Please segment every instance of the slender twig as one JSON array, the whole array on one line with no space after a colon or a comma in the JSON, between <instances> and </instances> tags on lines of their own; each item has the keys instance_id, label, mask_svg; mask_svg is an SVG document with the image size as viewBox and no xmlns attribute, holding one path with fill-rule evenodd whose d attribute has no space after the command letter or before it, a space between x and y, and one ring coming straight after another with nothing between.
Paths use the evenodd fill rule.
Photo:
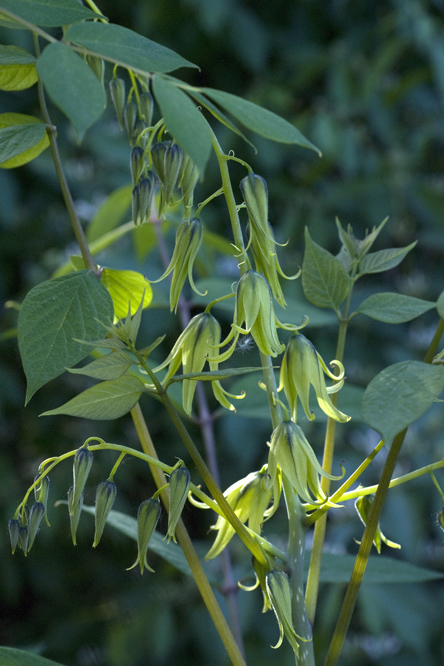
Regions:
<instances>
[{"instance_id":1,"label":"slender twig","mask_svg":"<svg viewBox=\"0 0 444 666\"><path fill-rule=\"evenodd\" d=\"M64 171L59 152L56 135L56 127L53 125L47 108L43 86L39 77L38 84L38 93L41 110L45 122L51 150L56 171L67 211L70 218L72 227L81 251L82 257L86 268L96 272L96 268L82 227L76 211L75 205L72 196ZM34 43L37 57L39 53L39 47L37 35L33 33Z\"/></svg>"}]
</instances>

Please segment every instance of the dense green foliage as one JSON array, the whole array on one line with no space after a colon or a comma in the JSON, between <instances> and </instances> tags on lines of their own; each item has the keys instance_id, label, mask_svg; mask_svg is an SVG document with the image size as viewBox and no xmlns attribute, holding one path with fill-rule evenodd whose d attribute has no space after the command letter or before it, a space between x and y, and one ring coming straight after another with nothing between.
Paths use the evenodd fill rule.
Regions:
<instances>
[{"instance_id":1,"label":"dense green foliage","mask_svg":"<svg viewBox=\"0 0 444 666\"><path fill-rule=\"evenodd\" d=\"M437 311L429 313L443 290L442 269L444 248L442 168L444 92L444 6L438 1L345 2L298 1L183 0L172 7L160 0L119 3L102 1L99 8L112 20L173 49L198 67L179 70L183 81L232 93L275 111L298 127L324 154L274 143L244 131L258 149L258 153L223 126L217 135L224 148L247 160L267 179L272 221L280 244L290 239L289 250L282 253L285 273L294 274L304 257L304 226L312 239L335 254L340 251L335 216L359 238L389 215L374 248L406 248L419 241L401 264L382 274L368 268L369 277L358 284L353 297L368 316L351 320L344 362L348 381L355 387L364 387L386 365L422 359L433 334ZM2 572L0 579L1 644L33 650L70 666L200 664L219 666L228 661L192 581L154 552L148 557L156 577L125 570L136 559L135 541L108 527L98 548L92 551L93 519L85 515L79 525L76 549L71 546L67 511L49 506L50 529L43 528L30 558L11 557L7 538L0 541ZM3 310L0 370L0 431L2 438L0 502L3 531L42 459L78 447L91 435L138 448L130 417L93 423L59 416L37 418L40 413L56 408L93 383L78 374L65 374L39 390L24 411L26 387L13 330L18 315L13 307ZM32 288L51 278L76 250L48 150L37 159L17 170L1 170L0 247L0 301L22 301ZM442 581L381 585L369 578L361 593L342 665L439 666L444 658ZM88 228L90 242L128 218L130 178L128 145L109 107L101 121L88 130L88 118L74 118L82 144L62 114L53 106L51 110L76 207ZM383 531L403 547L390 555L420 566L444 572L442 537L435 518L442 504L429 476L391 491L383 515ZM249 443L268 440L270 431L264 407L247 398L216 421L217 438L226 444L218 450L222 489L232 482L233 466L239 478L262 466L264 454ZM284 644L276 654L268 648L277 641L277 626L260 613L262 600L259 592L238 594L246 647L252 664L294 663L290 647ZM437 404L409 430L396 476L442 458L442 406ZM360 421L359 402L363 391L347 394L347 387L342 391L354 424L340 431L336 459L353 470L377 443L376 434ZM141 228L137 254L128 235L97 258L113 268L138 271L154 279L164 271L152 250L156 241ZM325 656L347 575L338 570L338 560L327 559L316 623L319 657ZM300 304L296 325L309 313L310 337L324 358L334 358L334 320L327 310L317 310L304 300L300 280L286 284L285 297ZM152 316L145 312L140 333L144 345L169 331L156 360L159 364L178 336L177 319L169 313L167 286L153 285ZM132 459L119 470L119 493L114 509L132 515L156 487L148 487L144 466ZM333 514L334 529L327 532L328 554L354 554L363 529L355 513L347 510ZM153 400L143 405L161 460L183 456L176 432ZM195 266L201 290L237 280L232 264L220 262L216 237ZM33 88L0 95L1 111L38 115ZM207 530L213 521L187 507L184 518L203 555L208 549ZM227 219L223 201L216 200L205 211L208 230L225 233ZM234 578L239 581L250 573L250 560L239 541L233 541ZM87 503L94 503L94 485L106 479L112 462L103 454L94 464ZM52 477L51 499L65 499L70 482L70 464ZM33 51L27 31L0 29L0 41ZM198 199L202 201L219 186L215 160L211 157ZM323 422L321 413L303 428L321 454ZM125 188L121 199L95 218L99 206L115 188ZM389 438L415 418L413 413L383 431ZM230 392L258 382L254 374L231 383ZM253 366L260 364L255 352L245 360L237 350L234 364ZM377 483L383 462L376 462L364 483ZM277 540L285 520L282 507L273 526ZM206 280L209 262L215 262L218 280ZM192 314L203 300L189 292ZM366 421L377 427L379 403ZM169 89L158 91L168 114ZM219 577L221 564L210 562L210 572ZM167 233L168 248L173 249L174 229ZM192 436L199 442L199 428L191 423ZM339 559L349 574L352 565L345 557ZM430 404L442 385L438 376ZM385 299L374 302L380 292L390 292ZM165 516L160 531L168 531Z\"/></svg>"}]
</instances>

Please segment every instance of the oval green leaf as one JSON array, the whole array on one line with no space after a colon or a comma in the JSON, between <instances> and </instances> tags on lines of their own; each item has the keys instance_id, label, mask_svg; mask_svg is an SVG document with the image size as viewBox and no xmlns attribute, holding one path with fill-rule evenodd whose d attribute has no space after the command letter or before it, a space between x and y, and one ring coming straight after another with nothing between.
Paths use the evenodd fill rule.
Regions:
<instances>
[{"instance_id":1,"label":"oval green leaf","mask_svg":"<svg viewBox=\"0 0 444 666\"><path fill-rule=\"evenodd\" d=\"M1 9L5 9L25 20L38 26L45 26L52 27L66 25L87 19L96 19L101 15L96 13L85 7L76 0L1 0Z\"/></svg>"},{"instance_id":2,"label":"oval green leaf","mask_svg":"<svg viewBox=\"0 0 444 666\"><path fill-rule=\"evenodd\" d=\"M417 243L417 240L411 244L402 248L391 248L371 253L364 256L359 265L359 274L369 274L382 272L398 266L408 253L414 248Z\"/></svg>"},{"instance_id":3,"label":"oval green leaf","mask_svg":"<svg viewBox=\"0 0 444 666\"><path fill-rule=\"evenodd\" d=\"M154 76L153 81L153 92L168 130L184 151L193 159L201 174L203 173L211 151L211 137L208 124L196 106L182 90L171 82L159 76Z\"/></svg>"},{"instance_id":4,"label":"oval green leaf","mask_svg":"<svg viewBox=\"0 0 444 666\"><path fill-rule=\"evenodd\" d=\"M64 36L64 41L74 43L82 46L110 61L132 70L145 74L154 72L165 73L175 70L181 67L197 67L195 65L173 51L123 26L100 22L84 22L70 27Z\"/></svg>"},{"instance_id":5,"label":"oval green leaf","mask_svg":"<svg viewBox=\"0 0 444 666\"><path fill-rule=\"evenodd\" d=\"M372 380L365 391L361 411L363 421L375 430L381 434L386 443L392 440L394 436L416 420L431 406L444 388L444 366L433 365L415 361L405 361L387 367Z\"/></svg>"},{"instance_id":6,"label":"oval green leaf","mask_svg":"<svg viewBox=\"0 0 444 666\"><path fill-rule=\"evenodd\" d=\"M114 380L102 382L83 392L58 408L44 412L41 416L54 415L67 415L97 420L111 420L121 417L131 410L137 403L143 391L143 384L135 377L126 375Z\"/></svg>"},{"instance_id":7,"label":"oval green leaf","mask_svg":"<svg viewBox=\"0 0 444 666\"><path fill-rule=\"evenodd\" d=\"M103 111L106 105L106 97L104 89L101 83L84 60L67 46L59 42L48 44L37 61L37 70L51 99L69 119L75 127L81 140L85 131L96 121Z\"/></svg>"},{"instance_id":8,"label":"oval green leaf","mask_svg":"<svg viewBox=\"0 0 444 666\"><path fill-rule=\"evenodd\" d=\"M307 227L305 233L305 250L302 269L302 285L306 298L317 307L337 309L346 298L351 287L351 281L341 262L329 252L311 240Z\"/></svg>"},{"instance_id":9,"label":"oval green leaf","mask_svg":"<svg viewBox=\"0 0 444 666\"><path fill-rule=\"evenodd\" d=\"M125 351L116 351L95 360L87 365L80 368L69 369L69 372L82 375L101 380L112 380L121 377L136 361Z\"/></svg>"},{"instance_id":10,"label":"oval green leaf","mask_svg":"<svg viewBox=\"0 0 444 666\"><path fill-rule=\"evenodd\" d=\"M436 303L408 296L395 293L388 292L373 295L364 300L357 309L355 313L364 314L376 320L387 323L396 324L407 322L416 318L435 307Z\"/></svg>"},{"instance_id":11,"label":"oval green leaf","mask_svg":"<svg viewBox=\"0 0 444 666\"><path fill-rule=\"evenodd\" d=\"M15 168L24 164L32 160L48 147L49 141L46 131L46 126L35 117L23 114L13 113L0 114L0 168Z\"/></svg>"},{"instance_id":12,"label":"oval green leaf","mask_svg":"<svg viewBox=\"0 0 444 666\"><path fill-rule=\"evenodd\" d=\"M85 358L90 351L87 346L75 341L79 339L93 341L103 336L104 329L100 322L108 325L113 317L113 304L108 292L92 272L86 270L41 283L33 288L24 299L18 318L18 344L27 381L26 403L39 388Z\"/></svg>"},{"instance_id":13,"label":"oval green leaf","mask_svg":"<svg viewBox=\"0 0 444 666\"><path fill-rule=\"evenodd\" d=\"M209 88L204 88L200 90L208 97L213 100L245 126L254 132L268 139L278 142L292 144L296 144L315 151L321 156L321 152L295 127L278 115L251 102L232 94Z\"/></svg>"}]
</instances>

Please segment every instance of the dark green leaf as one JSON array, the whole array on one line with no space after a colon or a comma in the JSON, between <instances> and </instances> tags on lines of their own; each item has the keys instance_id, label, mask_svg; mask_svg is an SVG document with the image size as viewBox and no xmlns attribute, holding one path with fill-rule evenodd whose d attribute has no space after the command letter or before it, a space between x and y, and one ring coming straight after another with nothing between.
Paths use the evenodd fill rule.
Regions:
<instances>
[{"instance_id":1,"label":"dark green leaf","mask_svg":"<svg viewBox=\"0 0 444 666\"><path fill-rule=\"evenodd\" d=\"M254 132L264 137L277 142L300 145L300 146L311 149L317 152L321 155L320 151L306 138L302 134L298 129L282 118L274 113L251 102L243 99L235 95L218 90L208 88L204 88L200 90L208 97L213 100L245 126Z\"/></svg>"},{"instance_id":2,"label":"dark green leaf","mask_svg":"<svg viewBox=\"0 0 444 666\"><path fill-rule=\"evenodd\" d=\"M122 66L145 74L154 72L161 73L167 73L182 67L197 67L173 51L131 30L121 26L102 22L86 22L70 27L63 37L65 41L81 45L99 55Z\"/></svg>"},{"instance_id":3,"label":"dark green leaf","mask_svg":"<svg viewBox=\"0 0 444 666\"><path fill-rule=\"evenodd\" d=\"M423 568L398 559L382 556L371 556L368 561L363 583L369 585L376 584L425 582L444 578L444 573ZM322 559L322 564L320 580L325 583L348 583L356 558L352 555L324 553ZM305 564L305 577L308 570L308 558Z\"/></svg>"},{"instance_id":4,"label":"dark green leaf","mask_svg":"<svg viewBox=\"0 0 444 666\"><path fill-rule=\"evenodd\" d=\"M27 380L26 403L40 387L80 361L88 355L89 348L74 339L96 340L103 332L103 326L98 322L109 323L113 317L113 309L111 297L95 275L90 271L83 271L45 282L33 288L24 299L18 318L18 342L23 365Z\"/></svg>"},{"instance_id":5,"label":"dark green leaf","mask_svg":"<svg viewBox=\"0 0 444 666\"><path fill-rule=\"evenodd\" d=\"M239 129L236 125L234 125L226 115L208 99L203 95L193 90L188 93L198 102L199 106L200 105L207 109L211 112L213 116L232 131L237 134L252 147L255 148L254 146L248 139Z\"/></svg>"},{"instance_id":6,"label":"dark green leaf","mask_svg":"<svg viewBox=\"0 0 444 666\"><path fill-rule=\"evenodd\" d=\"M91 69L83 59L64 44L58 42L47 45L37 62L37 70L51 99L72 122L81 138L86 130L96 121L103 111L106 105L106 96L103 86Z\"/></svg>"},{"instance_id":7,"label":"dark green leaf","mask_svg":"<svg viewBox=\"0 0 444 666\"><path fill-rule=\"evenodd\" d=\"M393 248L367 254L361 261L359 265L359 274L368 274L381 272L392 269L401 263L410 250L414 248L417 242L416 241L411 244L403 248Z\"/></svg>"},{"instance_id":8,"label":"dark green leaf","mask_svg":"<svg viewBox=\"0 0 444 666\"><path fill-rule=\"evenodd\" d=\"M375 294L369 297L357 308L356 313L364 314L376 320L388 323L396 324L410 321L420 316L426 312L434 308L436 304L432 302L408 296L395 293L388 292L384 293Z\"/></svg>"},{"instance_id":9,"label":"dark green leaf","mask_svg":"<svg viewBox=\"0 0 444 666\"><path fill-rule=\"evenodd\" d=\"M99 15L85 7L75 0L1 0L1 5L0 10L5 9L10 11L29 22L39 26L59 26L66 25L87 19L97 19Z\"/></svg>"},{"instance_id":10,"label":"dark green leaf","mask_svg":"<svg viewBox=\"0 0 444 666\"><path fill-rule=\"evenodd\" d=\"M82 368L68 369L72 373L78 374L101 380L112 380L121 377L136 361L130 356L128 352L122 351L113 352L95 360Z\"/></svg>"},{"instance_id":11,"label":"dark green leaf","mask_svg":"<svg viewBox=\"0 0 444 666\"><path fill-rule=\"evenodd\" d=\"M24 153L38 144L45 138L46 132L46 127L44 123L36 122L38 123L32 123L7 127L0 129L0 163L2 163Z\"/></svg>"},{"instance_id":12,"label":"dark green leaf","mask_svg":"<svg viewBox=\"0 0 444 666\"><path fill-rule=\"evenodd\" d=\"M302 269L302 284L305 296L310 302L319 307L337 309L346 298L351 287L351 281L339 260L326 250L313 242L307 229L305 229L305 250Z\"/></svg>"},{"instance_id":13,"label":"dark green leaf","mask_svg":"<svg viewBox=\"0 0 444 666\"><path fill-rule=\"evenodd\" d=\"M11 65L15 64L18 65L31 64L36 62L36 58L32 54L25 50L21 48L14 46L0 45L0 65Z\"/></svg>"},{"instance_id":14,"label":"dark green leaf","mask_svg":"<svg viewBox=\"0 0 444 666\"><path fill-rule=\"evenodd\" d=\"M197 166L201 174L203 174L211 151L211 137L208 125L201 113L189 97L179 88L171 82L159 76L154 76L153 81L153 92L168 130L184 151L190 156Z\"/></svg>"},{"instance_id":15,"label":"dark green leaf","mask_svg":"<svg viewBox=\"0 0 444 666\"><path fill-rule=\"evenodd\" d=\"M118 418L131 410L137 403L143 390L143 384L135 377L126 375L114 380L102 382L83 392L60 407L55 409L44 412L41 416L63 414L97 420L110 420Z\"/></svg>"},{"instance_id":16,"label":"dark green leaf","mask_svg":"<svg viewBox=\"0 0 444 666\"><path fill-rule=\"evenodd\" d=\"M420 417L432 404L444 388L444 367L415 361L405 361L387 367L372 380L365 391L362 406L362 415L363 421L379 432L387 443L398 433Z\"/></svg>"}]
</instances>

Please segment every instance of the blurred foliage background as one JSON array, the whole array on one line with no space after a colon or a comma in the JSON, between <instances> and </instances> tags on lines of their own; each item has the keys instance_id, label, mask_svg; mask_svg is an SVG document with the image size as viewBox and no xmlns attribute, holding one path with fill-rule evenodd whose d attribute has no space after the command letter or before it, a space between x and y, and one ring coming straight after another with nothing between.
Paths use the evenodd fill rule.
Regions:
<instances>
[{"instance_id":1,"label":"blurred foliage background","mask_svg":"<svg viewBox=\"0 0 444 666\"><path fill-rule=\"evenodd\" d=\"M225 150L232 149L269 182L270 218L280 242L291 241L279 254L285 271L294 273L302 262L304 225L308 225L312 238L335 252L339 251L335 215L358 236L390 216L375 249L419 243L399 268L361 282L355 300L382 289L433 300L443 291L444 221L444 0L281 0L275 3L264 0L133 0L130 4L103 0L98 5L109 18L173 49L202 68L179 72L189 83L223 89L264 105L292 122L322 150L324 156L254 138L258 153L221 127L217 133ZM70 666L225 665L227 660L192 582L151 554L155 575L124 571L135 560L136 544L109 528L95 552L91 548L93 525L90 516L82 517L76 549L71 544L67 511L64 507L50 509L51 529L43 528L29 558L10 554L6 524L35 475L41 459L80 446L89 435L138 447L131 419L94 423L63 417L38 419L40 412L57 406L86 386L85 379L67 374L43 387L24 410L25 385L15 338L7 332L16 325L16 310L2 307L0 374L0 505L1 511L0 644L28 648ZM35 161L14 171L0 170L0 301L21 301L32 286L49 277L76 249L48 150ZM419 585L364 586L341 662L342 666L440 666L444 661L442 583ZM130 183L128 145L110 108L80 144L58 110L51 108L70 185L85 225L113 189ZM390 492L383 516L383 531L403 548L389 555L444 572L443 535L435 523L441 500L428 477ZM360 317L352 322L344 361L349 382L361 388L385 365L409 358L421 359L433 333L436 315L428 314L407 325L389 326ZM216 421L220 470L223 487L265 463L269 422L258 418L253 405ZM273 617L261 615L261 593L239 593L239 602L249 664L294 664L287 646L272 652L278 631ZM439 403L409 430L396 475L443 458L443 409ZM117 509L135 515L139 503L154 491L144 467L131 460L119 468ZM360 423L358 413L352 426L340 427L337 457L351 470L377 442L376 434ZM363 529L350 506L331 517L327 545L329 551L355 553ZM322 586L316 627L318 660L325 654L343 592L342 585ZM166 330L169 336L158 357L162 359L180 330L165 306L165 284L155 291L157 306L145 314L142 335L149 342ZM99 259L113 268L133 268L154 279L162 270L154 253L135 253L130 238ZM170 464L183 453L176 435L156 406L145 401L143 408L161 458ZM328 317L319 317L306 331L327 361L334 357L335 330ZM0 110L39 114L34 88L21 93L1 93ZM211 516L188 509L184 517L193 536L209 548ZM228 219L222 201L205 208L206 228L224 235ZM106 479L115 458L96 455L86 502L94 503L94 484ZM52 475L51 499L65 498L72 479L69 462ZM28 33L0 28L0 41L33 50ZM235 541L232 550L235 575L239 580L249 573L249 557ZM213 161L196 199L201 201L219 186ZM321 450L324 424L302 424L310 440ZM286 532L283 509L266 533L279 541ZM300 319L305 311L298 284L290 282L285 293L300 303ZM229 275L233 265L216 254L215 269L221 276ZM384 461L378 458L363 482L375 483ZM201 261L199 277L206 281L205 261ZM173 228L166 239L171 248ZM246 364L255 365L254 352Z\"/></svg>"}]
</instances>

